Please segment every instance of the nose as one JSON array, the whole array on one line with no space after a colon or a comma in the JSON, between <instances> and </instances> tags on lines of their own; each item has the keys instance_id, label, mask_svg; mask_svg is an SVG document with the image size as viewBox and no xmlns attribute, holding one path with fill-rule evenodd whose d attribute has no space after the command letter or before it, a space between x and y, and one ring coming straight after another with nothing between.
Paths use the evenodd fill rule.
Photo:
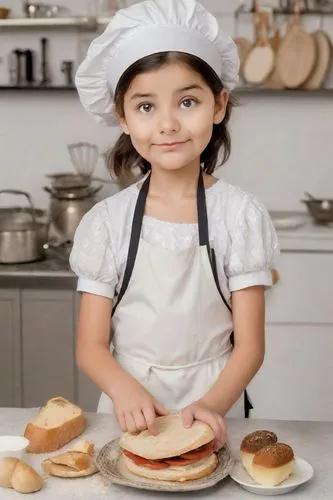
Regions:
<instances>
[{"instance_id":1,"label":"nose","mask_svg":"<svg viewBox=\"0 0 333 500\"><path fill-rule=\"evenodd\" d=\"M180 128L180 124L178 119L176 115L173 111L169 109L164 109L166 110L161 110L161 113L159 119L159 129L161 134L170 135L178 132Z\"/></svg>"}]
</instances>

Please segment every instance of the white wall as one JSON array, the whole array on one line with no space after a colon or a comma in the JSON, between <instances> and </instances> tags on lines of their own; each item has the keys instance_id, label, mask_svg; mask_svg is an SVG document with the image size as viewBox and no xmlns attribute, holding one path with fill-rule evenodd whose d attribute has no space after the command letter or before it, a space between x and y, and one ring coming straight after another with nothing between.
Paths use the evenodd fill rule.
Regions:
<instances>
[{"instance_id":1,"label":"white wall","mask_svg":"<svg viewBox=\"0 0 333 500\"><path fill-rule=\"evenodd\" d=\"M264 94L242 95L241 105L235 112L232 124L233 154L223 173L228 179L256 193L271 208L303 209L299 202L304 190L309 190L320 196L332 196L333 186L333 93L324 95L270 95ZM46 173L71 169L66 147L67 143L80 140L94 141L103 149L112 143L117 131L98 126L82 110L75 93L45 92L6 92L2 90L0 94L0 187L25 189L32 193L35 203L41 206L47 206L48 196L43 191ZM90 35L78 33L74 30L45 32L31 30L27 31L0 31L0 84L7 84L7 54L16 47L34 48L39 53L39 38L46 35L50 40L50 58L54 83L62 84L62 77L59 68L62 59L75 59L77 55L86 45ZM233 34L235 29L234 21L230 11L236 3L229 0L204 0L205 4L219 14L222 24ZM86 2L81 0L62 1L76 13L85 13ZM249 19L244 17L237 27L239 33L251 37L252 31ZM2 4L9 6L19 15L21 0L2 0ZM306 19L309 30L319 28L319 19ZM333 39L333 17L324 22ZM104 174L104 166L101 160L98 166L98 174ZM333 73L329 80L333 87ZM102 194L108 194L112 190L104 190Z\"/></svg>"}]
</instances>

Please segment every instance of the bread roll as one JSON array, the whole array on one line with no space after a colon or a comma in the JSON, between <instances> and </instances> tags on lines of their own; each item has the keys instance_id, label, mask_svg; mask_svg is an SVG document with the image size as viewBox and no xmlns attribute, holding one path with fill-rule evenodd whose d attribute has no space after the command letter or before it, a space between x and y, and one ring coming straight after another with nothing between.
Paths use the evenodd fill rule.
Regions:
<instances>
[{"instance_id":1,"label":"bread roll","mask_svg":"<svg viewBox=\"0 0 333 500\"><path fill-rule=\"evenodd\" d=\"M278 440L276 434L270 431L264 430L258 430L244 437L240 447L240 458L243 466L247 472L251 475L252 462L255 455L260 449L270 444L275 444Z\"/></svg>"},{"instance_id":2,"label":"bread roll","mask_svg":"<svg viewBox=\"0 0 333 500\"><path fill-rule=\"evenodd\" d=\"M286 480L294 472L294 455L293 450L289 445L282 443L276 443L267 446L259 450L254 456L252 464L251 476L257 484L268 486L276 486Z\"/></svg>"},{"instance_id":3,"label":"bread roll","mask_svg":"<svg viewBox=\"0 0 333 500\"><path fill-rule=\"evenodd\" d=\"M19 460L17 458L11 457L7 457L0 460L0 487L7 488L12 488L11 478L14 470Z\"/></svg>"},{"instance_id":4,"label":"bread roll","mask_svg":"<svg viewBox=\"0 0 333 500\"><path fill-rule=\"evenodd\" d=\"M18 461L11 478L12 487L18 492L23 493L33 493L39 491L42 487L44 482L43 480L32 467L21 461Z\"/></svg>"},{"instance_id":5,"label":"bread roll","mask_svg":"<svg viewBox=\"0 0 333 500\"><path fill-rule=\"evenodd\" d=\"M158 470L150 469L146 467L138 465L124 455L123 454L122 458L128 470L134 474L145 478L163 481L183 482L198 479L210 475L216 468L218 464L218 460L217 455L213 454L192 464L179 466L171 466L165 469Z\"/></svg>"}]
</instances>

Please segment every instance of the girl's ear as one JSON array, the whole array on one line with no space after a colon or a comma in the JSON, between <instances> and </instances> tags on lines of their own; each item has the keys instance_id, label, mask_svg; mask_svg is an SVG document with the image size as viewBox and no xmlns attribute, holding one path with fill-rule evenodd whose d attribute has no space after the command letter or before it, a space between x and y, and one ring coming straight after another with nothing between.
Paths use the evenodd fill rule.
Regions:
<instances>
[{"instance_id":1,"label":"girl's ear","mask_svg":"<svg viewBox=\"0 0 333 500\"><path fill-rule=\"evenodd\" d=\"M123 117L118 116L118 120L119 124L122 129L123 133L126 133L124 134L129 135L129 131L125 118Z\"/></svg>"},{"instance_id":2,"label":"girl's ear","mask_svg":"<svg viewBox=\"0 0 333 500\"><path fill-rule=\"evenodd\" d=\"M229 99L229 93L227 90L223 89L219 95L215 98L216 102L215 107L214 120L214 124L220 124L223 120L225 116L227 106Z\"/></svg>"}]
</instances>

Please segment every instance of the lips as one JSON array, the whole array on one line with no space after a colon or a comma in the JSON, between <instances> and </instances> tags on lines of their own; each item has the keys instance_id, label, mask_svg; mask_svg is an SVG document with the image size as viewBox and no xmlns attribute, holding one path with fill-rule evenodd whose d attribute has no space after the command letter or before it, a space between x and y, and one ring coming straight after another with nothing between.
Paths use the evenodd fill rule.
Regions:
<instances>
[{"instance_id":1,"label":"lips","mask_svg":"<svg viewBox=\"0 0 333 500\"><path fill-rule=\"evenodd\" d=\"M172 141L174 142L169 142L157 144L155 144L155 146L163 148L174 148L179 147L183 145L189 141Z\"/></svg>"}]
</instances>

